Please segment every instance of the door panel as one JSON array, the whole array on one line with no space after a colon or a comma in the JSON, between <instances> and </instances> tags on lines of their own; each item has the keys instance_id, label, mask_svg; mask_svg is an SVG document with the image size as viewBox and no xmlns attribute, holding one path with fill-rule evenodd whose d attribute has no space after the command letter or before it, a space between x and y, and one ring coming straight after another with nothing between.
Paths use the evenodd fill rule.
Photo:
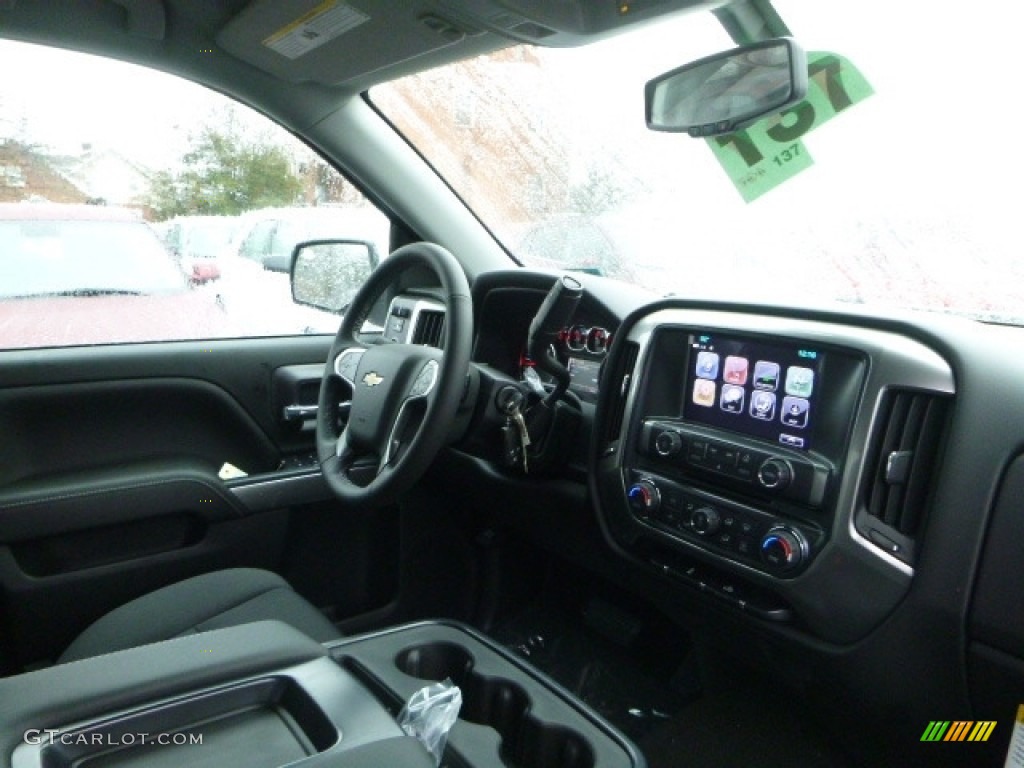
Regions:
<instances>
[{"instance_id":1,"label":"door panel","mask_svg":"<svg viewBox=\"0 0 1024 768\"><path fill-rule=\"evenodd\" d=\"M277 569L306 595L342 619L380 606L392 599L399 546L396 514L348 515L338 509L308 458L313 448L312 422L286 418L284 408L296 399L317 401L314 371L321 370L332 339L319 336L0 352L0 542L0 672L56 657L77 633L102 614L136 596L197 573L243 565ZM227 461L249 476L224 482L217 472Z\"/></svg>"},{"instance_id":2,"label":"door panel","mask_svg":"<svg viewBox=\"0 0 1024 768\"><path fill-rule=\"evenodd\" d=\"M14 543L99 527L115 528L117 524L178 516L194 518L197 523L211 524L244 516L247 510L220 480L210 465L183 457L175 459L112 463L100 468L79 470L73 473L39 474L27 479L0 487L0 543Z\"/></svg>"},{"instance_id":3,"label":"door panel","mask_svg":"<svg viewBox=\"0 0 1024 768\"><path fill-rule=\"evenodd\" d=\"M233 397L220 388L203 380L183 378L129 378L96 382L12 388L0 391L0 430L11 437L0 446L0 489L29 479L58 476L105 467L163 459L190 458L211 467L215 473L226 460L254 472L275 468L276 447Z\"/></svg>"}]
</instances>

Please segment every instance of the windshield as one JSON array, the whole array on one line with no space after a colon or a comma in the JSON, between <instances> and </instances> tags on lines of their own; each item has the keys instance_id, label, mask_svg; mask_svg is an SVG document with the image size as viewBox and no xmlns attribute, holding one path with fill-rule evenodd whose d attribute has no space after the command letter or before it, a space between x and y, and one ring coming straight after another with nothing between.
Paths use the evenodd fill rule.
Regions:
<instances>
[{"instance_id":1,"label":"windshield","mask_svg":"<svg viewBox=\"0 0 1024 768\"><path fill-rule=\"evenodd\" d=\"M769 124L784 141L768 152L740 143L650 131L645 127L643 91L647 79L735 44L711 12L683 15L580 49L515 48L373 88L370 98L434 166L514 256L526 265L595 271L639 283L661 294L806 306L833 302L945 311L1001 322L1024 323L1024 264L1015 251L1013 185L1024 170L1024 159L999 132L1016 124L1013 29L984 14L933 13L924 6L870 0L843 14L831 3L780 0L774 4L818 70L819 100L831 100L832 112L807 132L795 115ZM837 60L844 63L835 78L825 69Z\"/></svg>"},{"instance_id":2,"label":"windshield","mask_svg":"<svg viewBox=\"0 0 1024 768\"><path fill-rule=\"evenodd\" d=\"M184 291L185 286L181 272L177 269L153 232L144 223L99 221L15 220L0 222L0 271L4 276L0 284L0 297L9 298L52 295L153 294Z\"/></svg>"}]
</instances>

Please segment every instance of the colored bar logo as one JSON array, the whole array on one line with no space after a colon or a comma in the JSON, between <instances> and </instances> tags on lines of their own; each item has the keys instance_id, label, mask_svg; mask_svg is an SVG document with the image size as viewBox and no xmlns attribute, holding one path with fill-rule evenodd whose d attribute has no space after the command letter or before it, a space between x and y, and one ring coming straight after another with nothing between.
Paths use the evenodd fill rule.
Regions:
<instances>
[{"instance_id":1,"label":"colored bar logo","mask_svg":"<svg viewBox=\"0 0 1024 768\"><path fill-rule=\"evenodd\" d=\"M996 721L931 721L926 728L920 739L921 742L952 741L961 742L966 741L983 742L988 740L996 725Z\"/></svg>"}]
</instances>

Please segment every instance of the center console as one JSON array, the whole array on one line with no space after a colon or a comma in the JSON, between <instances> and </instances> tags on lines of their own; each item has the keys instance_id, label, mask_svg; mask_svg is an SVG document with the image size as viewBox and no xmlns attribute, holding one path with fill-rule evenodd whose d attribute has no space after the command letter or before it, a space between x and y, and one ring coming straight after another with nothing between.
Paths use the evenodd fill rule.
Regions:
<instances>
[{"instance_id":1,"label":"center console","mask_svg":"<svg viewBox=\"0 0 1024 768\"><path fill-rule=\"evenodd\" d=\"M758 335L664 325L650 335L647 367L633 405L636 433L627 449L625 502L635 521L728 561L782 580L796 577L812 563L827 539L838 476L865 367L862 355L803 339L766 338Z\"/></svg>"},{"instance_id":2,"label":"center console","mask_svg":"<svg viewBox=\"0 0 1024 768\"><path fill-rule=\"evenodd\" d=\"M626 501L636 520L744 566L782 578L792 578L808 566L823 545L838 473L865 364L857 354L800 340L767 340L759 336L664 326L651 335L651 362L634 406L640 415L638 434L630 452Z\"/></svg>"},{"instance_id":3,"label":"center console","mask_svg":"<svg viewBox=\"0 0 1024 768\"><path fill-rule=\"evenodd\" d=\"M911 582L918 533L954 386L950 366L931 349L913 338L827 315L796 318L782 312L753 314L700 308L669 298L627 317L619 329L601 379L591 484L606 538L622 554L682 590L692 590L756 618L785 624L840 643L861 638L900 602Z\"/></svg>"},{"instance_id":4,"label":"center console","mask_svg":"<svg viewBox=\"0 0 1024 768\"><path fill-rule=\"evenodd\" d=\"M146 768L185 765L214 768L302 766L426 768L434 763L423 745L400 730L395 718L410 695L432 682L449 679L461 688L464 704L449 737L442 764L458 767L502 765L543 768L642 768L643 760L628 741L571 695L486 638L461 625L436 622L419 623L322 646L279 622L261 622L175 639L0 680L0 754L15 768Z\"/></svg>"}]
</instances>

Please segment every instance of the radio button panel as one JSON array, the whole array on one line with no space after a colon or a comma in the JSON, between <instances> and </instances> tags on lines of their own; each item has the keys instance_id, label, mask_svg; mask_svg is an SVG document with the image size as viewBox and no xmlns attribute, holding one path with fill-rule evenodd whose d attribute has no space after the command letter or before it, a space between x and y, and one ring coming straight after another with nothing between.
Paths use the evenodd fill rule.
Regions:
<instances>
[{"instance_id":1,"label":"radio button panel","mask_svg":"<svg viewBox=\"0 0 1024 768\"><path fill-rule=\"evenodd\" d=\"M671 421L650 419L643 422L638 447L639 453L671 471L697 477L712 482L726 482L744 490L770 495L816 509L823 505L832 472L828 465L808 455L782 449L769 451L737 441L727 440L716 434ZM669 441L681 447L668 455L658 449Z\"/></svg>"}]
</instances>

